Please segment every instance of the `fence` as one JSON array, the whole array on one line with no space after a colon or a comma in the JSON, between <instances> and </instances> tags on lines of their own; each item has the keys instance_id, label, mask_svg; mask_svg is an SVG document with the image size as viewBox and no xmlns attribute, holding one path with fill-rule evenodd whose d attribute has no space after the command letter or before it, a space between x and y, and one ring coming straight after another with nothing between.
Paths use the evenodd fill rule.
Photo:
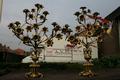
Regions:
<instances>
[{"instance_id":1,"label":"fence","mask_svg":"<svg viewBox=\"0 0 120 80\"><path fill-rule=\"evenodd\" d=\"M65 49L57 48L45 48L47 49L43 50L40 56L39 61L46 62L81 62L85 61L84 58L84 57L82 50L84 49L80 48L82 49L72 48L63 48ZM98 51L97 53L97 48L93 48L93 49L92 53L93 51L92 56L94 58L98 58L98 53L97 55ZM32 62L31 58L30 57L29 55L28 57L24 58L22 62L25 63Z\"/></svg>"}]
</instances>

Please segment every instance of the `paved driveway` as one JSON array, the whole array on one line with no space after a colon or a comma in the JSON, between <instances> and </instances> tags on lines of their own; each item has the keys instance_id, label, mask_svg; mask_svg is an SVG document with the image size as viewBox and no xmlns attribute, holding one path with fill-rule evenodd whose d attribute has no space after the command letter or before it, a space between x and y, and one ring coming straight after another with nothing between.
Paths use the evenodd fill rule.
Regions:
<instances>
[{"instance_id":1,"label":"paved driveway","mask_svg":"<svg viewBox=\"0 0 120 80\"><path fill-rule=\"evenodd\" d=\"M78 76L79 71L72 71L64 70L60 71L59 69L59 71L55 70L43 71L45 72L42 71L44 75L43 79L39 79L42 80L120 80L120 69L108 69L106 70L98 71L97 74L97 76L92 78L85 78ZM0 80L26 80L26 78L24 76L25 72L23 71L13 71L15 72L11 72L5 75L1 76L0 75Z\"/></svg>"}]
</instances>

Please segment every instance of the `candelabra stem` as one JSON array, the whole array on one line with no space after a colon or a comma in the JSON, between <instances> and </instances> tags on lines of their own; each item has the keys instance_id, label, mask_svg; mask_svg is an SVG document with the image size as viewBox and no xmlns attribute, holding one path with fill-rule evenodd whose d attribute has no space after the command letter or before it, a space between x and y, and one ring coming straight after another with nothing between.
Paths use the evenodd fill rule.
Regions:
<instances>
[{"instance_id":1,"label":"candelabra stem","mask_svg":"<svg viewBox=\"0 0 120 80\"><path fill-rule=\"evenodd\" d=\"M84 71L80 72L80 74L78 75L85 77L91 77L95 76L95 73L91 71L93 70L91 70L93 66L93 62L92 64L90 60L91 60L91 58L92 54L91 56L92 49L87 45L89 47L85 47L83 50L84 53L84 57L86 61L83 65L84 69Z\"/></svg>"},{"instance_id":2,"label":"candelabra stem","mask_svg":"<svg viewBox=\"0 0 120 80\"><path fill-rule=\"evenodd\" d=\"M39 72L38 73L38 68L41 66L37 63L33 63L28 66L31 68L31 71L27 73L26 74L26 78L29 80L37 80L43 77L43 74Z\"/></svg>"},{"instance_id":3,"label":"candelabra stem","mask_svg":"<svg viewBox=\"0 0 120 80\"><path fill-rule=\"evenodd\" d=\"M29 65L30 71L31 72L26 73L26 78L29 80L38 80L43 77L43 74L38 71L40 70L38 70L40 66L39 62L38 64L39 56L38 54L40 54L36 48L31 57L33 62ZM42 47L41 46L41 48L42 48ZM40 50L41 52L41 49Z\"/></svg>"}]
</instances>

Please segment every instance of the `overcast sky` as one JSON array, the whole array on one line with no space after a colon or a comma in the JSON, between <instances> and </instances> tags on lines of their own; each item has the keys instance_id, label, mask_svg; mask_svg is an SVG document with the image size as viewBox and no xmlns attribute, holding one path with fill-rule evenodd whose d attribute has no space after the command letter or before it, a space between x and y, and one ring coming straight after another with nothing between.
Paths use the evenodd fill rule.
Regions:
<instances>
[{"instance_id":1,"label":"overcast sky","mask_svg":"<svg viewBox=\"0 0 120 80\"><path fill-rule=\"evenodd\" d=\"M2 20L0 24L0 43L6 44L12 48L14 49L19 47L20 48L26 49L29 48L21 44L18 44L21 42L14 36L13 35L10 30L9 31L7 25L11 22L13 22L17 20L22 21L24 21L23 9L27 8L30 9L34 7L34 4L38 3L43 4L45 8L44 9L49 11L50 15L49 14L48 19L45 24L45 25L49 27L51 26L51 23L55 21L61 25L68 24L72 27L73 27L77 24L75 20L75 16L73 14L77 11L78 11L81 6L85 6L92 10L93 12L95 11L99 12L102 17L104 17L108 15L113 11L120 6L120 0L3 0L3 7L2 16Z\"/></svg>"}]
</instances>

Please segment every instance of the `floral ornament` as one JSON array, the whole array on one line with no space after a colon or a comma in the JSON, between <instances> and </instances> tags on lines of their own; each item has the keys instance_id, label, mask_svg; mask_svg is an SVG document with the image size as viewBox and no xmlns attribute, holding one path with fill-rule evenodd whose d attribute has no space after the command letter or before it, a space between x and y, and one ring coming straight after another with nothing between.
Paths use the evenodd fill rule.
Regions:
<instances>
[{"instance_id":1,"label":"floral ornament","mask_svg":"<svg viewBox=\"0 0 120 80\"><path fill-rule=\"evenodd\" d=\"M91 24L87 24L86 28L87 28L88 31L92 30L92 26L93 27Z\"/></svg>"},{"instance_id":2,"label":"floral ornament","mask_svg":"<svg viewBox=\"0 0 120 80\"><path fill-rule=\"evenodd\" d=\"M69 26L64 26L61 30L61 31L65 36L66 34L66 38L68 41L69 42L72 44L79 44L77 43L78 41L80 45L81 41L82 40L79 40L80 37L83 36L81 37L86 37L90 39L92 37L97 37L99 41L103 41L101 40L100 39L104 36L100 37L98 37L106 33L109 33L111 30L110 23L111 22L99 16L100 14L97 12L91 13L91 10L86 8L87 7L80 7L80 11L75 12L74 14L77 18L76 19L79 24L79 25L75 27L75 32L70 29ZM86 43L85 41L84 43Z\"/></svg>"},{"instance_id":3,"label":"floral ornament","mask_svg":"<svg viewBox=\"0 0 120 80\"><path fill-rule=\"evenodd\" d=\"M69 35L68 42L69 42L74 45L80 44L81 42L81 40L73 35L71 35L70 37Z\"/></svg>"},{"instance_id":4,"label":"floral ornament","mask_svg":"<svg viewBox=\"0 0 120 80\"><path fill-rule=\"evenodd\" d=\"M24 8L23 13L28 14L30 12L29 9L25 9Z\"/></svg>"},{"instance_id":5,"label":"floral ornament","mask_svg":"<svg viewBox=\"0 0 120 80\"><path fill-rule=\"evenodd\" d=\"M32 31L32 27L31 26L27 26L26 28L27 32L31 32Z\"/></svg>"},{"instance_id":6,"label":"floral ornament","mask_svg":"<svg viewBox=\"0 0 120 80\"><path fill-rule=\"evenodd\" d=\"M72 29L70 29L68 24L64 24L66 25L61 29L61 31L65 36L66 34L66 39L65 40L70 37L71 33L73 32ZM69 40L68 39L68 41L69 41Z\"/></svg>"},{"instance_id":7,"label":"floral ornament","mask_svg":"<svg viewBox=\"0 0 120 80\"><path fill-rule=\"evenodd\" d=\"M14 23L16 26L20 26L22 24L18 21L17 21Z\"/></svg>"},{"instance_id":8,"label":"floral ornament","mask_svg":"<svg viewBox=\"0 0 120 80\"><path fill-rule=\"evenodd\" d=\"M86 16L87 12L88 11L83 11L83 15L84 13Z\"/></svg>"},{"instance_id":9,"label":"floral ornament","mask_svg":"<svg viewBox=\"0 0 120 80\"><path fill-rule=\"evenodd\" d=\"M94 19L100 19L102 18L97 16L99 15L101 15L97 12L93 13L92 15L88 14L87 15L89 18Z\"/></svg>"},{"instance_id":10,"label":"floral ornament","mask_svg":"<svg viewBox=\"0 0 120 80\"><path fill-rule=\"evenodd\" d=\"M16 28L15 31L16 34L19 35L23 34L23 31L25 31L21 28Z\"/></svg>"},{"instance_id":11,"label":"floral ornament","mask_svg":"<svg viewBox=\"0 0 120 80\"><path fill-rule=\"evenodd\" d=\"M100 15L100 13L96 12L94 14L93 12L93 17L97 18L98 15Z\"/></svg>"},{"instance_id":12,"label":"floral ornament","mask_svg":"<svg viewBox=\"0 0 120 80\"><path fill-rule=\"evenodd\" d=\"M44 33L48 32L48 28L47 27L43 27L42 30Z\"/></svg>"},{"instance_id":13,"label":"floral ornament","mask_svg":"<svg viewBox=\"0 0 120 80\"><path fill-rule=\"evenodd\" d=\"M33 9L31 9L31 12L34 13L36 11L33 7Z\"/></svg>"},{"instance_id":14,"label":"floral ornament","mask_svg":"<svg viewBox=\"0 0 120 80\"><path fill-rule=\"evenodd\" d=\"M61 29L63 34L64 34L68 33L69 25L68 24L64 24L66 25Z\"/></svg>"},{"instance_id":15,"label":"floral ornament","mask_svg":"<svg viewBox=\"0 0 120 80\"><path fill-rule=\"evenodd\" d=\"M87 7L80 7L80 9L84 11L86 8Z\"/></svg>"},{"instance_id":16,"label":"floral ornament","mask_svg":"<svg viewBox=\"0 0 120 80\"><path fill-rule=\"evenodd\" d=\"M92 24L87 24L87 28L88 30L87 34L90 33L92 33L92 36L98 36L102 34L103 33L105 33L110 34L111 30L111 26L110 28L111 22L110 21L103 18L98 15L101 15L97 12L94 12L91 16L90 14L86 14L90 19L94 19L96 22L95 23L91 25ZM91 30L91 31L90 32L90 30Z\"/></svg>"},{"instance_id":17,"label":"floral ornament","mask_svg":"<svg viewBox=\"0 0 120 80\"><path fill-rule=\"evenodd\" d=\"M48 39L46 43L48 47L53 45L53 41L54 40L50 39L49 40Z\"/></svg>"},{"instance_id":18,"label":"floral ornament","mask_svg":"<svg viewBox=\"0 0 120 80\"><path fill-rule=\"evenodd\" d=\"M100 13L96 12L92 15L86 15L90 18L92 19L96 19L100 22L96 22L100 24L101 25L94 25L94 28L97 29L98 27L102 27L102 28L104 32L105 33L106 33L110 34L112 26L111 28L111 26L112 22L108 20L98 16L99 14Z\"/></svg>"},{"instance_id":19,"label":"floral ornament","mask_svg":"<svg viewBox=\"0 0 120 80\"><path fill-rule=\"evenodd\" d=\"M86 33L86 37L87 35L90 39L91 35L92 37L93 35L92 31L87 31Z\"/></svg>"},{"instance_id":20,"label":"floral ornament","mask_svg":"<svg viewBox=\"0 0 120 80\"><path fill-rule=\"evenodd\" d=\"M70 36L68 39L69 42L74 45L80 44L80 40L79 39L74 37L75 36Z\"/></svg>"},{"instance_id":21,"label":"floral ornament","mask_svg":"<svg viewBox=\"0 0 120 80\"><path fill-rule=\"evenodd\" d=\"M8 25L9 29L15 29L14 25L15 27L14 23L11 23Z\"/></svg>"},{"instance_id":22,"label":"floral ornament","mask_svg":"<svg viewBox=\"0 0 120 80\"><path fill-rule=\"evenodd\" d=\"M75 38L75 36L71 35L70 35L68 39L69 42L73 42Z\"/></svg>"},{"instance_id":23,"label":"floral ornament","mask_svg":"<svg viewBox=\"0 0 120 80\"><path fill-rule=\"evenodd\" d=\"M81 45L79 44L81 44L81 39L77 38L77 44Z\"/></svg>"},{"instance_id":24,"label":"floral ornament","mask_svg":"<svg viewBox=\"0 0 120 80\"><path fill-rule=\"evenodd\" d=\"M44 20L46 18L42 15L40 15L40 20Z\"/></svg>"},{"instance_id":25,"label":"floral ornament","mask_svg":"<svg viewBox=\"0 0 120 80\"><path fill-rule=\"evenodd\" d=\"M58 40L62 39L62 37L63 35L59 33L59 34L56 35L56 37Z\"/></svg>"},{"instance_id":26,"label":"floral ornament","mask_svg":"<svg viewBox=\"0 0 120 80\"><path fill-rule=\"evenodd\" d=\"M100 21L103 31L104 29L104 33L110 34L112 30L112 22L108 20L101 17L97 17L97 19Z\"/></svg>"},{"instance_id":27,"label":"floral ornament","mask_svg":"<svg viewBox=\"0 0 120 80\"><path fill-rule=\"evenodd\" d=\"M73 32L72 29L69 28L67 32L69 35Z\"/></svg>"},{"instance_id":28,"label":"floral ornament","mask_svg":"<svg viewBox=\"0 0 120 80\"><path fill-rule=\"evenodd\" d=\"M34 15L33 14L29 14L29 19L32 19L33 21Z\"/></svg>"},{"instance_id":29,"label":"floral ornament","mask_svg":"<svg viewBox=\"0 0 120 80\"><path fill-rule=\"evenodd\" d=\"M40 36L38 35L33 35L33 36L32 40L35 41L40 41Z\"/></svg>"},{"instance_id":30,"label":"floral ornament","mask_svg":"<svg viewBox=\"0 0 120 80\"><path fill-rule=\"evenodd\" d=\"M81 27L80 26L76 26L75 28L76 32L80 32L81 31Z\"/></svg>"},{"instance_id":31,"label":"floral ornament","mask_svg":"<svg viewBox=\"0 0 120 80\"><path fill-rule=\"evenodd\" d=\"M89 13L91 13L91 10L89 9L86 11Z\"/></svg>"},{"instance_id":32,"label":"floral ornament","mask_svg":"<svg viewBox=\"0 0 120 80\"><path fill-rule=\"evenodd\" d=\"M24 36L22 39L23 43L29 43L30 41L30 40L29 36Z\"/></svg>"},{"instance_id":33,"label":"floral ornament","mask_svg":"<svg viewBox=\"0 0 120 80\"><path fill-rule=\"evenodd\" d=\"M48 11L44 11L43 13L46 17L49 13Z\"/></svg>"},{"instance_id":34,"label":"floral ornament","mask_svg":"<svg viewBox=\"0 0 120 80\"><path fill-rule=\"evenodd\" d=\"M33 27L35 30L39 29L39 25L37 24L33 24Z\"/></svg>"},{"instance_id":35,"label":"floral ornament","mask_svg":"<svg viewBox=\"0 0 120 80\"><path fill-rule=\"evenodd\" d=\"M37 3L36 5L35 3L35 7L37 8L37 10L44 8L43 5Z\"/></svg>"},{"instance_id":36,"label":"floral ornament","mask_svg":"<svg viewBox=\"0 0 120 80\"><path fill-rule=\"evenodd\" d=\"M92 36L96 36L100 35L103 31L104 30L100 27L96 29Z\"/></svg>"},{"instance_id":37,"label":"floral ornament","mask_svg":"<svg viewBox=\"0 0 120 80\"><path fill-rule=\"evenodd\" d=\"M81 15L80 18L81 22L82 21L85 19L84 15Z\"/></svg>"},{"instance_id":38,"label":"floral ornament","mask_svg":"<svg viewBox=\"0 0 120 80\"><path fill-rule=\"evenodd\" d=\"M75 33L74 35L76 38L79 37L80 34L79 33Z\"/></svg>"},{"instance_id":39,"label":"floral ornament","mask_svg":"<svg viewBox=\"0 0 120 80\"><path fill-rule=\"evenodd\" d=\"M37 48L41 47L44 45L41 45L45 43L48 47L53 45L53 38L57 38L59 40L63 38L63 34L61 32L68 34L69 34L73 31L69 28L69 25L65 25L64 28L65 29L61 29L60 25L59 25L55 22L52 23L52 27L53 26L51 34L49 32L47 35L48 29L49 28L43 25L46 21L47 19L47 15L49 15L49 12L47 11L42 10L43 6L40 4L35 4L35 7L29 10L30 9L24 9L23 12L25 16L25 20L23 24L21 25L22 24L18 21L14 22L16 23L11 23L8 25L9 29L11 29L15 36L21 40L25 45L33 47L36 52L37 50ZM35 35L32 35L33 34ZM69 35L68 36L69 38Z\"/></svg>"},{"instance_id":40,"label":"floral ornament","mask_svg":"<svg viewBox=\"0 0 120 80\"><path fill-rule=\"evenodd\" d=\"M75 38L72 43L72 44L76 45L79 44L80 46L81 40L76 38Z\"/></svg>"},{"instance_id":41,"label":"floral ornament","mask_svg":"<svg viewBox=\"0 0 120 80\"><path fill-rule=\"evenodd\" d=\"M75 12L74 15L78 17L81 13L79 12Z\"/></svg>"},{"instance_id":42,"label":"floral ornament","mask_svg":"<svg viewBox=\"0 0 120 80\"><path fill-rule=\"evenodd\" d=\"M54 26L53 31L55 31L55 34L56 32L61 30L61 27L59 25L55 25L57 26Z\"/></svg>"},{"instance_id":43,"label":"floral ornament","mask_svg":"<svg viewBox=\"0 0 120 80\"><path fill-rule=\"evenodd\" d=\"M57 25L59 25L55 22L52 23L53 27L55 27Z\"/></svg>"},{"instance_id":44,"label":"floral ornament","mask_svg":"<svg viewBox=\"0 0 120 80\"><path fill-rule=\"evenodd\" d=\"M105 24L102 26L102 28L104 32L105 33L106 33L109 27L109 25Z\"/></svg>"},{"instance_id":45,"label":"floral ornament","mask_svg":"<svg viewBox=\"0 0 120 80\"><path fill-rule=\"evenodd\" d=\"M82 11L83 16L87 14L87 12L86 7L80 7L80 8ZM81 17L82 17L82 16L81 15Z\"/></svg>"},{"instance_id":46,"label":"floral ornament","mask_svg":"<svg viewBox=\"0 0 120 80\"><path fill-rule=\"evenodd\" d=\"M68 29L66 28L62 28L62 33L65 34L67 33Z\"/></svg>"},{"instance_id":47,"label":"floral ornament","mask_svg":"<svg viewBox=\"0 0 120 80\"><path fill-rule=\"evenodd\" d=\"M22 40L24 44L30 46L35 47L32 45L37 45L37 47L40 43L45 42L46 42L48 38L52 39L53 37L57 37L56 36L57 33L52 34L55 36L52 37L51 38L51 34L48 36L49 35L44 33L48 32L48 28L46 27L42 27L43 23L45 23L47 19L46 20L46 16L50 13L48 11L44 11L40 10L44 8L43 7L42 5L37 3L36 5L35 3L35 8L29 9L31 10L27 9L24 9L23 12L25 15L25 23L21 25L22 24L18 21L17 21L13 23L11 23L8 25L9 29L13 30L12 31L15 35L16 36L21 40ZM47 36L47 39L45 40L42 38L41 40L41 37L45 37L43 36ZM59 26L55 26L56 30L55 28L55 31L60 29L57 27ZM33 37L31 33L35 34L33 35ZM34 43L37 42L37 44Z\"/></svg>"},{"instance_id":48,"label":"floral ornament","mask_svg":"<svg viewBox=\"0 0 120 80\"><path fill-rule=\"evenodd\" d=\"M64 27L66 28L68 28L71 27L67 24L66 23Z\"/></svg>"}]
</instances>

